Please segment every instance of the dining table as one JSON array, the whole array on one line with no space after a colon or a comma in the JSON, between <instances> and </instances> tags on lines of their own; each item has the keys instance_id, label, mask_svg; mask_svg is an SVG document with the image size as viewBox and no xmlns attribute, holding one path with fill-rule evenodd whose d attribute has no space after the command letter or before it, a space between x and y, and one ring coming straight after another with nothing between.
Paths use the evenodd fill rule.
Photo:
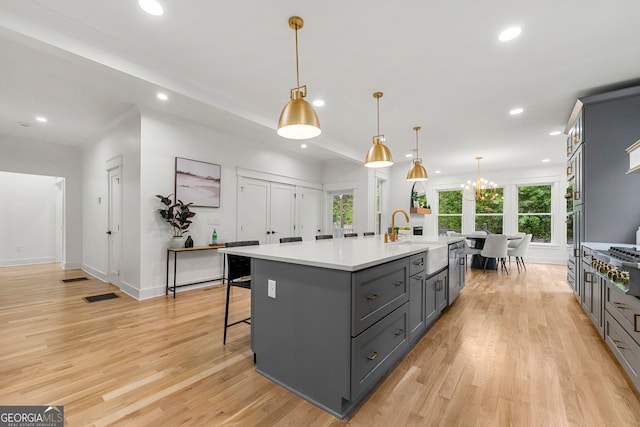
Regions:
<instances>
[{"instance_id":1,"label":"dining table","mask_svg":"<svg viewBox=\"0 0 640 427\"><path fill-rule=\"evenodd\" d=\"M490 258L485 262L485 257L479 254L473 254L472 259L470 266L471 268L482 269L486 269L497 270L497 263L495 258ZM484 246L487 236L488 235L462 234L458 235L468 240L474 241L473 249L482 249ZM507 235L507 241L512 240L517 240L522 238L519 236L511 235Z\"/></svg>"}]
</instances>

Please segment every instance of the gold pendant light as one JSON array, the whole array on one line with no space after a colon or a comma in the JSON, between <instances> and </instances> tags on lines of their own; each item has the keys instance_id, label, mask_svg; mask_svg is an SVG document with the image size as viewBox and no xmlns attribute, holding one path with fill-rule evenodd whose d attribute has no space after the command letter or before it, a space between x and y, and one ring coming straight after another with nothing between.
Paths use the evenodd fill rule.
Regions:
<instances>
[{"instance_id":1,"label":"gold pendant light","mask_svg":"<svg viewBox=\"0 0 640 427\"><path fill-rule=\"evenodd\" d=\"M379 125L380 120L379 105L379 99L383 96L383 92L376 92L372 95L377 101L377 135L373 137L373 144L368 151L366 156L365 163L366 167L376 168L387 167L393 164L392 156L390 150L382 142L385 136L380 134Z\"/></svg>"},{"instance_id":2,"label":"gold pendant light","mask_svg":"<svg viewBox=\"0 0 640 427\"><path fill-rule=\"evenodd\" d=\"M290 90L290 100L284 107L280 116L277 133L283 137L291 139L309 139L320 135L321 131L320 124L316 113L313 108L304 98L307 94L307 90L306 85L300 86L298 56L298 30L302 28L304 24L303 19L297 16L289 17L289 26L295 30L296 38L296 70L297 86Z\"/></svg>"},{"instance_id":3,"label":"gold pendant light","mask_svg":"<svg viewBox=\"0 0 640 427\"><path fill-rule=\"evenodd\" d=\"M422 160L418 154L418 131L422 128L419 126L417 126L412 129L416 131L416 144L415 157L412 162L412 166L407 175L406 180L409 181L424 181L428 180L428 175L426 170L422 164Z\"/></svg>"}]
</instances>

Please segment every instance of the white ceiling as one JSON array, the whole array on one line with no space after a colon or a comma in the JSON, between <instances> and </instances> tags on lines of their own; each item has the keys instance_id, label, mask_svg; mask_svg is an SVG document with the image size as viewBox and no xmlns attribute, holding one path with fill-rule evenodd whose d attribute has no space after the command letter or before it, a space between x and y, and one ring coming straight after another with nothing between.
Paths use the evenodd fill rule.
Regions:
<instances>
[{"instance_id":1,"label":"white ceiling","mask_svg":"<svg viewBox=\"0 0 640 427\"><path fill-rule=\"evenodd\" d=\"M638 0L545 0L525 2L505 0L435 2L422 0L388 1L376 0L322 1L296 0L260 1L162 0L165 16L153 17L140 10L136 0L1 0L0 5L0 133L58 143L80 145L94 138L110 121L131 107L162 111L321 159L348 158L361 163L377 130L374 91L385 92L380 101L380 128L397 162L406 162L416 142L413 127L420 124L420 152L429 173L449 174L476 170L475 156L483 155L482 170L537 166L544 157L558 163L564 162L564 136L548 136L552 130L562 130L577 97L640 83L640 33L637 29L640 5ZM308 100L323 98L327 106L316 108L324 132L302 151L298 142L279 138L275 133L278 117L295 83L295 35L286 22L291 15L303 16L306 25L299 31L301 83L308 85ZM498 42L499 31L514 24L523 27L523 34L511 43ZM170 100L163 103L154 98L158 89L169 93ZM518 106L526 110L521 116L510 116L507 111ZM35 115L47 116L48 124L35 122Z\"/></svg>"}]
</instances>

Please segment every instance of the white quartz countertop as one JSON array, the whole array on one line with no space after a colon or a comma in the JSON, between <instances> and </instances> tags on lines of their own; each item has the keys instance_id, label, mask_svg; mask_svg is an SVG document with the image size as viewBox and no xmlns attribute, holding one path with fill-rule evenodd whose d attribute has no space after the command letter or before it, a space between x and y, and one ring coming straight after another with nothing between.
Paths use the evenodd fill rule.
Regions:
<instances>
[{"instance_id":1,"label":"white quartz countertop","mask_svg":"<svg viewBox=\"0 0 640 427\"><path fill-rule=\"evenodd\" d=\"M444 238L410 235L412 236L401 236L399 241L391 243L384 243L382 236L349 238L340 238L287 243L281 243L242 247L232 247L219 249L220 252L268 260L348 271L356 271L383 263L430 250L439 252L446 251L448 243L463 240L459 238Z\"/></svg>"}]
</instances>

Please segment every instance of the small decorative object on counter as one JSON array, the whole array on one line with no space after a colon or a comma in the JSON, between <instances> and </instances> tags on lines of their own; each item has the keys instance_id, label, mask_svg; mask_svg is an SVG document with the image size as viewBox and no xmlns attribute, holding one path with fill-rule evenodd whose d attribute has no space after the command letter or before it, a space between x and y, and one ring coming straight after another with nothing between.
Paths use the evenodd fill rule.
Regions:
<instances>
[{"instance_id":1,"label":"small decorative object on counter","mask_svg":"<svg viewBox=\"0 0 640 427\"><path fill-rule=\"evenodd\" d=\"M212 235L211 243L213 244L217 244L217 234L216 229L214 229Z\"/></svg>"},{"instance_id":2,"label":"small decorative object on counter","mask_svg":"<svg viewBox=\"0 0 640 427\"><path fill-rule=\"evenodd\" d=\"M185 248L191 248L195 245L194 244L193 240L191 236L188 236L185 242Z\"/></svg>"}]
</instances>

